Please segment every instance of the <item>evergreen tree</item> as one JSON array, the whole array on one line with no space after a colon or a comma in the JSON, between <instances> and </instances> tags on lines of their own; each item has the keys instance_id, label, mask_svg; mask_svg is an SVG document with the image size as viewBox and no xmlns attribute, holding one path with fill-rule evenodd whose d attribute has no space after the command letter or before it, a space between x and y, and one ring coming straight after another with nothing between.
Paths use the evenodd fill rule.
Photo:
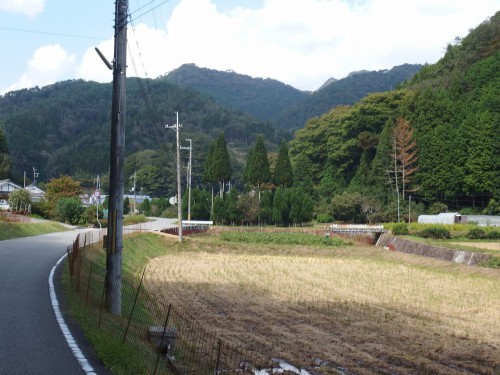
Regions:
<instances>
[{"instance_id":1,"label":"evergreen tree","mask_svg":"<svg viewBox=\"0 0 500 375\"><path fill-rule=\"evenodd\" d=\"M8 177L10 169L10 163L9 152L6 138L1 128L0 129L0 180Z\"/></svg>"},{"instance_id":2,"label":"evergreen tree","mask_svg":"<svg viewBox=\"0 0 500 375\"><path fill-rule=\"evenodd\" d=\"M226 219L226 211L224 198L217 196L214 201L214 205L213 209L212 220L218 224L222 225L225 223Z\"/></svg>"},{"instance_id":3,"label":"evergreen tree","mask_svg":"<svg viewBox=\"0 0 500 375\"><path fill-rule=\"evenodd\" d=\"M192 219L197 220L210 220L211 209L210 198L210 193L205 190L194 188L192 190L191 213Z\"/></svg>"},{"instance_id":4,"label":"evergreen tree","mask_svg":"<svg viewBox=\"0 0 500 375\"><path fill-rule=\"evenodd\" d=\"M289 222L289 196L287 192L290 189L285 189L278 187L275 192L273 201L273 205L272 218L275 223L278 223L283 225Z\"/></svg>"},{"instance_id":5,"label":"evergreen tree","mask_svg":"<svg viewBox=\"0 0 500 375\"><path fill-rule=\"evenodd\" d=\"M213 152L211 164L210 169L211 167L212 178L219 183L220 192L220 196L222 199L223 195L225 186L225 182L231 178L232 171L231 166L229 155L227 148L227 144L223 133L217 138L215 148Z\"/></svg>"},{"instance_id":6,"label":"evergreen tree","mask_svg":"<svg viewBox=\"0 0 500 375\"><path fill-rule=\"evenodd\" d=\"M288 147L286 143L282 142L279 152L275 167L274 174L274 181L277 186L286 187L291 187L293 184L293 172L290 160Z\"/></svg>"},{"instance_id":7,"label":"evergreen tree","mask_svg":"<svg viewBox=\"0 0 500 375\"><path fill-rule=\"evenodd\" d=\"M500 146L500 138L498 134L499 116L496 116L496 122L494 115L489 112L485 112L475 122L474 127L469 134L470 139L467 151L468 156L464 168L464 183L466 192L470 195L480 193L492 192L497 189L500 181L500 158L499 154ZM495 121L497 125L495 130Z\"/></svg>"},{"instance_id":8,"label":"evergreen tree","mask_svg":"<svg viewBox=\"0 0 500 375\"><path fill-rule=\"evenodd\" d=\"M260 204L261 214L260 218L261 220L264 224L268 224L272 222L273 220L273 195L272 191L268 190L267 190L262 193Z\"/></svg>"},{"instance_id":9,"label":"evergreen tree","mask_svg":"<svg viewBox=\"0 0 500 375\"><path fill-rule=\"evenodd\" d=\"M313 182L311 178L312 163L306 155L300 154L295 160L295 166L293 176L294 174L294 187L299 188L299 189L312 195L313 191Z\"/></svg>"},{"instance_id":10,"label":"evergreen tree","mask_svg":"<svg viewBox=\"0 0 500 375\"><path fill-rule=\"evenodd\" d=\"M214 176L215 175L214 170L214 156L216 145L214 141L210 146L204 166L203 179L204 182L210 184L211 188L211 201L210 210L213 215L214 197L214 191L213 184L217 181Z\"/></svg>"},{"instance_id":11,"label":"evergreen tree","mask_svg":"<svg viewBox=\"0 0 500 375\"><path fill-rule=\"evenodd\" d=\"M228 221L232 224L236 223L241 221L242 214L238 205L238 194L237 190L233 188L230 191L226 198L226 217Z\"/></svg>"},{"instance_id":12,"label":"evergreen tree","mask_svg":"<svg viewBox=\"0 0 500 375\"><path fill-rule=\"evenodd\" d=\"M261 195L261 188L263 184L269 182L271 178L269 167L269 162L266 148L264 143L264 139L261 135L257 137L255 145L253 149L250 153L247 162L245 171L245 175L246 181L257 188L258 192L258 198L260 203Z\"/></svg>"}]
</instances>

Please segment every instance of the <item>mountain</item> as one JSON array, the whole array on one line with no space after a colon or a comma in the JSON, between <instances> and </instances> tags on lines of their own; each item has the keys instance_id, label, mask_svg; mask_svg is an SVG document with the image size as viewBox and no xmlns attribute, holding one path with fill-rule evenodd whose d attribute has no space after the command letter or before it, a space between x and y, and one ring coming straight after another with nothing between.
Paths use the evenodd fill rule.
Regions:
<instances>
[{"instance_id":1,"label":"mountain","mask_svg":"<svg viewBox=\"0 0 500 375\"><path fill-rule=\"evenodd\" d=\"M425 205L436 204L436 210L466 210L500 215L500 101L500 11L473 30L465 37L448 46L444 55L437 63L425 66L408 81L391 91L370 94L352 106L339 105L319 117L310 118L305 127L297 131L289 146L293 162L306 165L323 212L331 215L337 205L351 205L370 213L383 207L391 213L389 217L378 217L383 220L400 220L396 213L397 207L404 207L403 216L411 199L413 215L423 210ZM346 79L368 78L367 72L352 75ZM334 90L337 81L322 90ZM340 197L332 203L332 197Z\"/></svg>"},{"instance_id":2,"label":"mountain","mask_svg":"<svg viewBox=\"0 0 500 375\"><path fill-rule=\"evenodd\" d=\"M382 92L392 90L405 81L412 78L422 67L422 65L414 64L406 64L394 67L390 70L370 71L361 71L350 73L347 77L326 84L299 103L294 106L287 109L272 119L277 128L294 129L298 129L303 127L309 119L320 115L339 105L350 105L357 102L370 93L375 92Z\"/></svg>"},{"instance_id":3,"label":"mountain","mask_svg":"<svg viewBox=\"0 0 500 375\"><path fill-rule=\"evenodd\" d=\"M12 164L10 177L17 181L23 181L23 172L36 168L40 175L40 182L63 174L90 179L98 175L107 175L109 166L110 122L112 85L75 80L62 82L41 88L25 89L8 93L0 98L0 127L6 137ZM243 168L242 156L258 134L264 134L272 149L274 142L279 142L283 139L273 127L244 113L223 108L195 90L179 87L164 79L148 80L129 77L127 81L126 164L127 179L134 170L148 164L154 165L164 180L165 189L175 190L175 131L165 129L165 125L176 123L175 112L179 111L179 118L183 126L181 132L182 140L189 138L193 140L194 159L193 164L194 183L201 183L204 161L210 142L223 132L234 156L235 181L239 179Z\"/></svg>"},{"instance_id":4,"label":"mountain","mask_svg":"<svg viewBox=\"0 0 500 375\"><path fill-rule=\"evenodd\" d=\"M253 78L247 75L238 74L232 71L220 71L198 67L194 64L185 64L162 77L164 79L183 87L188 87L196 90L211 98L222 107L241 110L250 114L254 117L263 121L267 121L286 109L302 101L308 96L308 92L304 92L276 80L259 78Z\"/></svg>"},{"instance_id":5,"label":"mountain","mask_svg":"<svg viewBox=\"0 0 500 375\"><path fill-rule=\"evenodd\" d=\"M352 104L358 101L369 93L391 90L404 81L411 78L422 66L406 64L387 70L372 72L366 70L351 73L348 77L338 80L330 78L314 93L299 90L278 81L270 79L255 78L230 71L223 72L205 68L200 68L193 64L186 64L162 77L180 86L194 89L210 97L221 106L246 112L263 121L271 121L275 127L281 129L293 130L303 127L308 119L322 114L334 107L341 104Z\"/></svg>"}]
</instances>

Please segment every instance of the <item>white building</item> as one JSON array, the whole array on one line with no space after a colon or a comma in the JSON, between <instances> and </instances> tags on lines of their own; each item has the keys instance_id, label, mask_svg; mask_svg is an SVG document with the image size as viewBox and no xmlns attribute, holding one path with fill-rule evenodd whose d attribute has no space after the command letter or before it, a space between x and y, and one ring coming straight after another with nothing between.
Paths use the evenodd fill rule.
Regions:
<instances>
[{"instance_id":1,"label":"white building","mask_svg":"<svg viewBox=\"0 0 500 375\"><path fill-rule=\"evenodd\" d=\"M441 213L437 215L418 215L418 223L429 224L454 224L461 223L462 219L462 214L454 212L456 213Z\"/></svg>"}]
</instances>

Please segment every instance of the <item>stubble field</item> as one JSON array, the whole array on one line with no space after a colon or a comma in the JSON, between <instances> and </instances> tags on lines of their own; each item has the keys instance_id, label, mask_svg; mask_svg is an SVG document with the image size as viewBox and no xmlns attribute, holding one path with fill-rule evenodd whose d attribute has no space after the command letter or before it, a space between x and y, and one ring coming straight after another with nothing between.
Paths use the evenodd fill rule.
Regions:
<instances>
[{"instance_id":1,"label":"stubble field","mask_svg":"<svg viewBox=\"0 0 500 375\"><path fill-rule=\"evenodd\" d=\"M246 244L226 242L207 236L190 240L180 247L172 241L172 252L150 261L145 283L150 292L184 310L229 342L243 348L257 350L271 358L278 358L314 374L500 374L500 270L466 266L364 246L334 248Z\"/></svg>"}]
</instances>

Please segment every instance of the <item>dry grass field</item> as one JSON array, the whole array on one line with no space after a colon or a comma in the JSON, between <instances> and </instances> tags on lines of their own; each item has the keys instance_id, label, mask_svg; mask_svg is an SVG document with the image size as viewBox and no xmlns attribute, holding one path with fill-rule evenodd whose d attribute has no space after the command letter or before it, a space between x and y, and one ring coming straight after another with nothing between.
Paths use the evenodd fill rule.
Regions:
<instances>
[{"instance_id":1,"label":"dry grass field","mask_svg":"<svg viewBox=\"0 0 500 375\"><path fill-rule=\"evenodd\" d=\"M458 245L471 247L479 249L498 250L500 253L500 241L496 241L498 242L450 242L450 244L454 244Z\"/></svg>"},{"instance_id":2,"label":"dry grass field","mask_svg":"<svg viewBox=\"0 0 500 375\"><path fill-rule=\"evenodd\" d=\"M150 261L144 285L163 300L183 309L226 340L240 347L258 350L269 357L282 359L313 374L500 374L500 270L467 266L364 246L337 248L243 244L221 241L208 235L187 240L181 247L172 240L172 250L165 256Z\"/></svg>"}]
</instances>

